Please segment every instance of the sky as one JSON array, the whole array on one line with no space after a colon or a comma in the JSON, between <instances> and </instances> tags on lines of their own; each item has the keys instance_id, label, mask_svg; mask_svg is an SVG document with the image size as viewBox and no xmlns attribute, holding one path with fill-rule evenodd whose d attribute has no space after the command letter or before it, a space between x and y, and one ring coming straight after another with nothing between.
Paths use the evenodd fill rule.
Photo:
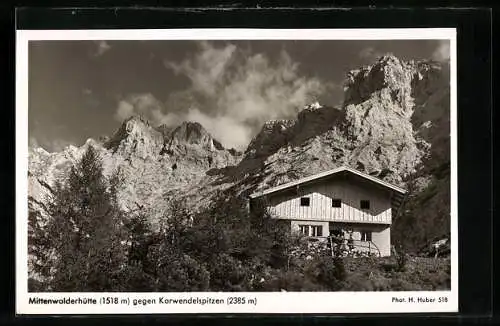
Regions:
<instances>
[{"instance_id":1,"label":"sky","mask_svg":"<svg viewBox=\"0 0 500 326\"><path fill-rule=\"evenodd\" d=\"M227 148L244 149L267 120L294 118L301 108L316 101L324 105L337 106L343 102L343 83L347 72L375 62L382 55L391 53L405 60L435 59L446 60L449 56L449 42L434 40L341 41L337 40L263 41L234 40L220 41L111 41L30 41L28 59L29 106L28 119L30 145L42 147L49 151L59 151L69 144L80 146L89 138L112 135L125 119L136 114L144 116L154 125L164 124L173 127L184 121L195 121L200 123Z\"/></svg>"}]
</instances>

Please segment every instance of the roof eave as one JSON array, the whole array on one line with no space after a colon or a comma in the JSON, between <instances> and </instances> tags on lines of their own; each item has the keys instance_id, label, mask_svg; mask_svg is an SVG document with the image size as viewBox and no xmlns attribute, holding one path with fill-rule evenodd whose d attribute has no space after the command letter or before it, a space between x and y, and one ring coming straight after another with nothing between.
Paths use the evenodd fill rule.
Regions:
<instances>
[{"instance_id":1,"label":"roof eave","mask_svg":"<svg viewBox=\"0 0 500 326\"><path fill-rule=\"evenodd\" d=\"M286 184L273 187L267 190L250 194L248 198L253 199L258 198L267 195L299 185L305 183L317 180L343 171L347 171L385 187L403 195L408 192L404 189L388 183L384 181L357 171L351 168L345 166L341 166L341 167L315 175L303 178Z\"/></svg>"}]
</instances>

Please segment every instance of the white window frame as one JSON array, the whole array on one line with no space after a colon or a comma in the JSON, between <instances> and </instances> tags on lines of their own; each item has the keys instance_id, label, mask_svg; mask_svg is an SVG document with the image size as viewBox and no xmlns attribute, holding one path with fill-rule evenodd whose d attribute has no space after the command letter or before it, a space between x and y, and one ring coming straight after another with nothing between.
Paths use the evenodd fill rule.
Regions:
<instances>
[{"instance_id":1,"label":"white window frame","mask_svg":"<svg viewBox=\"0 0 500 326\"><path fill-rule=\"evenodd\" d=\"M299 229L299 233L306 236L309 236L310 232L310 225L300 224L302 225L298 225Z\"/></svg>"},{"instance_id":2,"label":"white window frame","mask_svg":"<svg viewBox=\"0 0 500 326\"><path fill-rule=\"evenodd\" d=\"M372 232L370 231L362 231L360 232L361 234L361 241L371 242L372 240ZM369 237L369 241L368 239Z\"/></svg>"},{"instance_id":3,"label":"white window frame","mask_svg":"<svg viewBox=\"0 0 500 326\"><path fill-rule=\"evenodd\" d=\"M323 235L323 226L321 225L311 225L310 230L310 236L314 237L318 237ZM317 234L320 233L322 234ZM318 232L319 231L321 232Z\"/></svg>"},{"instance_id":4,"label":"white window frame","mask_svg":"<svg viewBox=\"0 0 500 326\"><path fill-rule=\"evenodd\" d=\"M300 234L310 237L319 237L323 235L323 225L299 224L301 225L298 225L298 229ZM317 234L321 233L321 235Z\"/></svg>"}]
</instances>

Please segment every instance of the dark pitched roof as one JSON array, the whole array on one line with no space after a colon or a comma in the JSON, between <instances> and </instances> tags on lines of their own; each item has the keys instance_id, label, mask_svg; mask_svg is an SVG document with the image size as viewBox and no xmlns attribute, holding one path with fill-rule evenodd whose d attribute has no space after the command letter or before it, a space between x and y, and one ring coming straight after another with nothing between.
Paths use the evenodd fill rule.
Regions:
<instances>
[{"instance_id":1,"label":"dark pitched roof","mask_svg":"<svg viewBox=\"0 0 500 326\"><path fill-rule=\"evenodd\" d=\"M398 187L380 179L361 172L351 168L345 166L341 166L341 167L299 179L298 180L281 185L270 188L259 192L251 193L250 198L252 199L260 197L276 192L290 188L302 184L328 177L341 172L348 172L361 177L375 183L383 186L401 195L405 194L406 190L402 188Z\"/></svg>"}]
</instances>

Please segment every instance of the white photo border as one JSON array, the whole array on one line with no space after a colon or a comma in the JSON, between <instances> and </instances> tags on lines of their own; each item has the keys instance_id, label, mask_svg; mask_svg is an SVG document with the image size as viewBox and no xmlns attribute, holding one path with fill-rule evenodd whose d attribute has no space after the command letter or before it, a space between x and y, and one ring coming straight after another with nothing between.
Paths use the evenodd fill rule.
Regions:
<instances>
[{"instance_id":1,"label":"white photo border","mask_svg":"<svg viewBox=\"0 0 500 326\"><path fill-rule=\"evenodd\" d=\"M86 30L16 30L16 314L123 314L248 313L283 314L382 313L458 313L458 237L457 130L457 73L456 28L387 29L188 29ZM248 40L288 40L448 40L450 44L450 92L451 216L451 291L353 292L222 292L140 293L28 293L28 231L28 174L28 41L43 40ZM229 304L230 297L245 297L248 304ZM394 303L395 298L414 298L414 302ZM418 302L418 298L433 298L434 302ZM185 303L174 303L174 299L186 299ZM146 299L155 300L154 304L144 304ZM214 303L222 299L222 304Z\"/></svg>"}]
</instances>

